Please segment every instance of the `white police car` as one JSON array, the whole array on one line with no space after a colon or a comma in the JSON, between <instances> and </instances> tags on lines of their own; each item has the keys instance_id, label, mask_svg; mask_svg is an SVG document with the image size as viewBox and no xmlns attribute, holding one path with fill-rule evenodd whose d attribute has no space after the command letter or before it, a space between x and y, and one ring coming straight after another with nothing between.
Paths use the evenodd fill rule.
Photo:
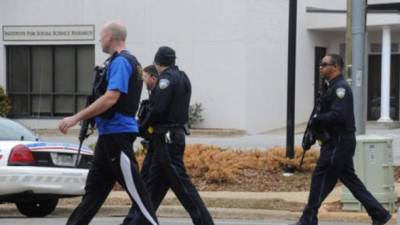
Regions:
<instances>
[{"instance_id":1,"label":"white police car","mask_svg":"<svg viewBox=\"0 0 400 225\"><path fill-rule=\"evenodd\" d=\"M18 123L5 118L0 118L0 203L4 203L8 202L15 203L19 211L23 214L29 217L42 217L48 215L56 208L59 198L78 196L84 194L84 187L89 167L90 167L93 155L92 149L85 147L82 148L78 168L75 168L75 163L77 156L78 146L73 144L40 142L32 131Z\"/></svg>"}]
</instances>

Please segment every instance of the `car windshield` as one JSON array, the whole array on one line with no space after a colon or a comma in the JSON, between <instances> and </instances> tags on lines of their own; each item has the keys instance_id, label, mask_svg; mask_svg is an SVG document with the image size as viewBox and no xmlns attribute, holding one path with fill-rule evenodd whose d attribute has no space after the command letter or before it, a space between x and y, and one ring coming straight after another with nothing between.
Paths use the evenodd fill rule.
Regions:
<instances>
[{"instance_id":1,"label":"car windshield","mask_svg":"<svg viewBox=\"0 0 400 225\"><path fill-rule=\"evenodd\" d=\"M29 130L29 129L18 123L8 119L4 118L0 118L0 140L18 140L35 141L36 137L34 133Z\"/></svg>"}]
</instances>

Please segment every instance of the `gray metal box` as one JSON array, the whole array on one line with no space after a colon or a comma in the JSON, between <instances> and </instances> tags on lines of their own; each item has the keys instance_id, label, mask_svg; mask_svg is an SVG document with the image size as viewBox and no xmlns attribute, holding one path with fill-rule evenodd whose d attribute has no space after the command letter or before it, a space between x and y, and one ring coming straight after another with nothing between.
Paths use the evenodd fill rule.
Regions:
<instances>
[{"instance_id":1,"label":"gray metal box","mask_svg":"<svg viewBox=\"0 0 400 225\"><path fill-rule=\"evenodd\" d=\"M391 138L373 135L361 135L357 137L357 143L354 161L356 173L363 182L366 187L379 202L389 211L394 212L396 209L395 203L397 198L394 189L395 188L394 184L393 165L392 140ZM366 211L358 200L354 198L350 191L344 186L341 198L343 205L343 210L348 211Z\"/></svg>"}]
</instances>

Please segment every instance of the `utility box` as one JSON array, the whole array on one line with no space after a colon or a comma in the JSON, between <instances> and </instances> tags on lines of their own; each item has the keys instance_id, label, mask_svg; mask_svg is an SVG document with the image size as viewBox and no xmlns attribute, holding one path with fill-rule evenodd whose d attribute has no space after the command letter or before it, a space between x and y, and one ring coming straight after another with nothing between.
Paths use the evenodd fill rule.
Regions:
<instances>
[{"instance_id":1,"label":"utility box","mask_svg":"<svg viewBox=\"0 0 400 225\"><path fill-rule=\"evenodd\" d=\"M362 180L367 189L385 208L391 212L395 212L396 208L395 203L397 199L395 192L393 166L392 139L387 137L372 135L361 135L356 138L357 142L354 160L354 164L357 176ZM351 192L343 184L343 190L341 198L343 205L343 211L365 211L365 209L359 201L355 199Z\"/></svg>"}]
</instances>

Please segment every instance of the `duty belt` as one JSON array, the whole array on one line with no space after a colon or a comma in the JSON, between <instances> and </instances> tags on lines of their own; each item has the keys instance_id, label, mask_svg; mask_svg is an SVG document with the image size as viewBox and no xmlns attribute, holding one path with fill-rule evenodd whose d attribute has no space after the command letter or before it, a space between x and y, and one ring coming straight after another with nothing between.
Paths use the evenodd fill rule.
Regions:
<instances>
[{"instance_id":1,"label":"duty belt","mask_svg":"<svg viewBox=\"0 0 400 225\"><path fill-rule=\"evenodd\" d=\"M155 124L157 125L150 126L147 128L147 132L150 134L155 134L153 133L160 134L164 134L170 131L173 132L178 130L183 129L186 135L190 135L190 132L188 126L185 124Z\"/></svg>"}]
</instances>

